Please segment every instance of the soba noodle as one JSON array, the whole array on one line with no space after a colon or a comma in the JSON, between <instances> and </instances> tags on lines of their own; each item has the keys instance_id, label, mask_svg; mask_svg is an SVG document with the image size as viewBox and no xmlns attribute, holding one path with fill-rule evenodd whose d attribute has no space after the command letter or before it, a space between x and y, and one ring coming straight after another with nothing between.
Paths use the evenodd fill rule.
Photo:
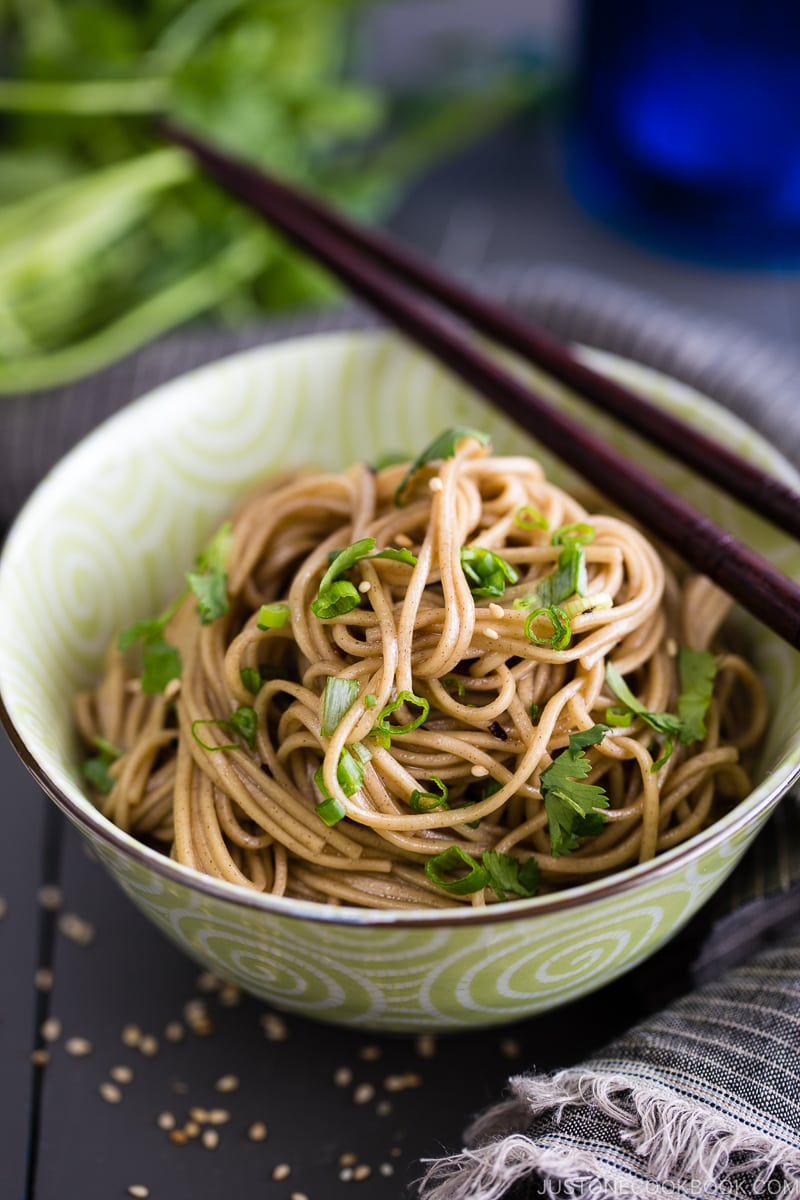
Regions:
<instances>
[{"instance_id":1,"label":"soba noodle","mask_svg":"<svg viewBox=\"0 0 800 1200\"><path fill-rule=\"evenodd\" d=\"M233 516L230 532L201 563L174 612L111 647L101 681L76 701L77 728L94 755L86 772L109 819L195 870L254 889L319 901L393 909L479 905L530 894L552 890L643 862L696 833L751 787L739 755L756 744L767 714L763 690L753 670L719 633L728 600L703 577L680 578L635 527L613 515L590 514L527 457L501 457L463 430L417 468L355 466L341 474L298 470L266 482ZM698 735L684 738L683 709L692 707L678 670L686 653L707 679ZM141 674L148 648L157 667L160 653L181 661L164 687ZM215 585L218 616L202 608Z\"/></svg>"}]
</instances>

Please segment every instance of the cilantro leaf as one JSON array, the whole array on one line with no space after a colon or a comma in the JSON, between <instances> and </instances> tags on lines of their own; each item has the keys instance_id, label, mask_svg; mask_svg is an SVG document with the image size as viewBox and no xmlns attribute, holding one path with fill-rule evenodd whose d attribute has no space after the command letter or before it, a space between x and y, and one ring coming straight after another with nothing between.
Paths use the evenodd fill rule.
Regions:
<instances>
[{"instance_id":1,"label":"cilantro leaf","mask_svg":"<svg viewBox=\"0 0 800 1200\"><path fill-rule=\"evenodd\" d=\"M708 652L698 652L689 647L681 647L678 656L678 665L681 690L677 704L678 714L683 726L680 736L682 744L704 739L706 731L705 720L712 697L717 668L714 656Z\"/></svg>"},{"instance_id":2,"label":"cilantro leaf","mask_svg":"<svg viewBox=\"0 0 800 1200\"><path fill-rule=\"evenodd\" d=\"M607 726L595 725L590 729L570 736L568 749L559 754L540 776L540 786L548 819L552 854L556 857L578 848L581 838L595 835L601 831L606 819L601 810L608 808L608 799L602 786L580 782L590 773L592 766L584 751L587 746L598 744L607 731Z\"/></svg>"},{"instance_id":3,"label":"cilantro leaf","mask_svg":"<svg viewBox=\"0 0 800 1200\"><path fill-rule=\"evenodd\" d=\"M145 638L142 649L142 662L143 668L140 680L142 691L146 694L161 694L172 680L181 676L181 660L178 648L168 643L160 636Z\"/></svg>"},{"instance_id":4,"label":"cilantro leaf","mask_svg":"<svg viewBox=\"0 0 800 1200\"><path fill-rule=\"evenodd\" d=\"M360 594L353 584L340 578L361 560L383 558L415 566L418 560L408 549L388 547L373 554L376 543L374 536L358 540L342 550L334 553L319 586L317 597L310 605L315 615L321 619L327 619L339 615L343 615L357 607L361 601Z\"/></svg>"},{"instance_id":5,"label":"cilantro leaf","mask_svg":"<svg viewBox=\"0 0 800 1200\"><path fill-rule=\"evenodd\" d=\"M633 694L612 662L608 662L606 669L606 680L612 690L624 706L625 712L612 714L612 722L619 723L626 714L638 716L654 729L669 738L682 735L684 726L679 717L665 712L650 712Z\"/></svg>"},{"instance_id":6,"label":"cilantro leaf","mask_svg":"<svg viewBox=\"0 0 800 1200\"><path fill-rule=\"evenodd\" d=\"M84 776L94 789L104 795L109 794L113 788L116 781L108 769L111 763L123 755L123 751L102 737L95 737L92 742L99 752L97 755L84 761L82 769Z\"/></svg>"},{"instance_id":7,"label":"cilantro leaf","mask_svg":"<svg viewBox=\"0 0 800 1200\"><path fill-rule=\"evenodd\" d=\"M466 438L472 438L484 445L490 445L490 435L470 427L454 427L443 432L418 455L409 468L395 492L394 503L399 507L405 503L404 497L412 478L420 468L430 462L454 457L458 442Z\"/></svg>"},{"instance_id":8,"label":"cilantro leaf","mask_svg":"<svg viewBox=\"0 0 800 1200\"><path fill-rule=\"evenodd\" d=\"M230 522L225 522L198 557L196 565L197 570L186 573L186 579L189 587L198 601L198 610L202 624L208 624L228 611L227 584L227 565L232 539L232 527Z\"/></svg>"},{"instance_id":9,"label":"cilantro leaf","mask_svg":"<svg viewBox=\"0 0 800 1200\"><path fill-rule=\"evenodd\" d=\"M481 861L489 876L489 885L501 901L505 901L508 893L525 897L531 897L537 893L539 884L539 870L535 859L531 857L523 864L516 857L491 849L484 852Z\"/></svg>"}]
</instances>

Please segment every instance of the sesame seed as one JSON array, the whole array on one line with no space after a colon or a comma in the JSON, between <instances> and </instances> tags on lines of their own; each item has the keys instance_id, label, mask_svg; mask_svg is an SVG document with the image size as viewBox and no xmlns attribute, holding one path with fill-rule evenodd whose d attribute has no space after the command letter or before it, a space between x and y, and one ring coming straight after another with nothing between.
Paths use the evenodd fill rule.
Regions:
<instances>
[{"instance_id":1,"label":"sesame seed","mask_svg":"<svg viewBox=\"0 0 800 1200\"><path fill-rule=\"evenodd\" d=\"M35 1066L42 1067L46 1066L50 1060L50 1054L46 1049L40 1048L33 1051L31 1055L31 1061Z\"/></svg>"},{"instance_id":2,"label":"sesame seed","mask_svg":"<svg viewBox=\"0 0 800 1200\"><path fill-rule=\"evenodd\" d=\"M370 1177L371 1173L371 1167L367 1164L362 1163L355 1167L353 1174L353 1180L357 1182L363 1181Z\"/></svg>"},{"instance_id":3,"label":"sesame seed","mask_svg":"<svg viewBox=\"0 0 800 1200\"><path fill-rule=\"evenodd\" d=\"M401 1147L395 1146L390 1149L390 1155L396 1158L401 1156L402 1152Z\"/></svg>"},{"instance_id":4,"label":"sesame seed","mask_svg":"<svg viewBox=\"0 0 800 1200\"><path fill-rule=\"evenodd\" d=\"M189 1114L192 1120L201 1124L208 1123L208 1119L209 1115L206 1109L199 1107L193 1107L189 1109Z\"/></svg>"},{"instance_id":5,"label":"sesame seed","mask_svg":"<svg viewBox=\"0 0 800 1200\"><path fill-rule=\"evenodd\" d=\"M280 1163L275 1166L272 1172L272 1179L275 1181L280 1181L286 1179L291 1174L291 1167L286 1163Z\"/></svg>"},{"instance_id":6,"label":"sesame seed","mask_svg":"<svg viewBox=\"0 0 800 1200\"><path fill-rule=\"evenodd\" d=\"M128 1065L118 1065L111 1068L109 1072L110 1077L116 1082L122 1084L128 1084L134 1079L134 1071Z\"/></svg>"},{"instance_id":7,"label":"sesame seed","mask_svg":"<svg viewBox=\"0 0 800 1200\"><path fill-rule=\"evenodd\" d=\"M423 1080L419 1074L412 1072L402 1074L387 1075L382 1084L387 1092L398 1092L421 1086Z\"/></svg>"},{"instance_id":8,"label":"sesame seed","mask_svg":"<svg viewBox=\"0 0 800 1200\"><path fill-rule=\"evenodd\" d=\"M92 1051L92 1045L89 1040L83 1037L72 1037L66 1040L64 1048L67 1053L74 1057L81 1057L89 1055Z\"/></svg>"},{"instance_id":9,"label":"sesame seed","mask_svg":"<svg viewBox=\"0 0 800 1200\"><path fill-rule=\"evenodd\" d=\"M471 774L473 777L480 778L487 776L489 772L488 768L480 764L476 764L471 767Z\"/></svg>"},{"instance_id":10,"label":"sesame seed","mask_svg":"<svg viewBox=\"0 0 800 1200\"><path fill-rule=\"evenodd\" d=\"M168 1135L171 1142L176 1145L181 1146L186 1145L188 1141L188 1135L181 1129L173 1129Z\"/></svg>"},{"instance_id":11,"label":"sesame seed","mask_svg":"<svg viewBox=\"0 0 800 1200\"><path fill-rule=\"evenodd\" d=\"M111 1104L119 1103L122 1099L122 1093L119 1087L112 1083L105 1081L99 1085L99 1092L104 1101Z\"/></svg>"},{"instance_id":12,"label":"sesame seed","mask_svg":"<svg viewBox=\"0 0 800 1200\"><path fill-rule=\"evenodd\" d=\"M358 1160L357 1154L353 1152L344 1152L339 1157L338 1162L341 1167L352 1166L356 1164Z\"/></svg>"},{"instance_id":13,"label":"sesame seed","mask_svg":"<svg viewBox=\"0 0 800 1200\"><path fill-rule=\"evenodd\" d=\"M214 1085L215 1090L222 1093L228 1093L236 1091L239 1087L239 1080L237 1076L232 1074L228 1074L219 1078Z\"/></svg>"},{"instance_id":14,"label":"sesame seed","mask_svg":"<svg viewBox=\"0 0 800 1200\"><path fill-rule=\"evenodd\" d=\"M158 1115L156 1122L157 1126L161 1129L168 1132L174 1129L176 1124L176 1120L173 1114L167 1110Z\"/></svg>"},{"instance_id":15,"label":"sesame seed","mask_svg":"<svg viewBox=\"0 0 800 1200\"><path fill-rule=\"evenodd\" d=\"M46 884L38 889L37 896L39 905L46 911L57 911L61 906L63 902L63 894L61 888L53 884Z\"/></svg>"},{"instance_id":16,"label":"sesame seed","mask_svg":"<svg viewBox=\"0 0 800 1200\"><path fill-rule=\"evenodd\" d=\"M213 1150L216 1149L219 1143L219 1134L217 1130L212 1128L207 1128L202 1133L201 1138L201 1142L204 1147L209 1150Z\"/></svg>"},{"instance_id":17,"label":"sesame seed","mask_svg":"<svg viewBox=\"0 0 800 1200\"><path fill-rule=\"evenodd\" d=\"M394 537L394 541L396 545L407 548L413 545L412 539L403 532L399 532Z\"/></svg>"},{"instance_id":18,"label":"sesame seed","mask_svg":"<svg viewBox=\"0 0 800 1200\"><path fill-rule=\"evenodd\" d=\"M184 1124L183 1131L187 1137L193 1139L199 1137L201 1130L200 1126L196 1121L190 1120Z\"/></svg>"},{"instance_id":19,"label":"sesame seed","mask_svg":"<svg viewBox=\"0 0 800 1200\"><path fill-rule=\"evenodd\" d=\"M367 1044L359 1049L358 1056L362 1061L376 1061L381 1058L382 1052L381 1047L375 1044Z\"/></svg>"},{"instance_id":20,"label":"sesame seed","mask_svg":"<svg viewBox=\"0 0 800 1200\"><path fill-rule=\"evenodd\" d=\"M520 1044L515 1040L511 1038L504 1038L500 1044L500 1051L504 1058L511 1059L518 1058L521 1052Z\"/></svg>"},{"instance_id":21,"label":"sesame seed","mask_svg":"<svg viewBox=\"0 0 800 1200\"><path fill-rule=\"evenodd\" d=\"M62 1030L62 1025L60 1020L55 1017L50 1017L43 1022L40 1028L40 1032L43 1039L48 1042L54 1042L60 1037Z\"/></svg>"},{"instance_id":22,"label":"sesame seed","mask_svg":"<svg viewBox=\"0 0 800 1200\"><path fill-rule=\"evenodd\" d=\"M198 977L196 981L196 985L200 991L209 993L218 991L222 986L222 981L213 973L209 971L204 971Z\"/></svg>"},{"instance_id":23,"label":"sesame seed","mask_svg":"<svg viewBox=\"0 0 800 1200\"><path fill-rule=\"evenodd\" d=\"M352 1083L353 1077L353 1072L347 1065L337 1068L332 1079L336 1087L347 1087Z\"/></svg>"},{"instance_id":24,"label":"sesame seed","mask_svg":"<svg viewBox=\"0 0 800 1200\"><path fill-rule=\"evenodd\" d=\"M181 690L181 678L175 677L168 682L163 692L165 700L169 701L175 698Z\"/></svg>"},{"instance_id":25,"label":"sesame seed","mask_svg":"<svg viewBox=\"0 0 800 1200\"><path fill-rule=\"evenodd\" d=\"M372 585L369 580L364 580L359 583L358 588L359 593L366 594L371 590Z\"/></svg>"},{"instance_id":26,"label":"sesame seed","mask_svg":"<svg viewBox=\"0 0 800 1200\"><path fill-rule=\"evenodd\" d=\"M218 996L218 1001L221 1006L227 1008L237 1007L241 1002L241 991L235 984L225 984L220 990Z\"/></svg>"},{"instance_id":27,"label":"sesame seed","mask_svg":"<svg viewBox=\"0 0 800 1200\"><path fill-rule=\"evenodd\" d=\"M94 941L95 935L94 927L87 921L73 913L65 913L59 918L58 927L61 933L74 943L83 947L87 947Z\"/></svg>"},{"instance_id":28,"label":"sesame seed","mask_svg":"<svg viewBox=\"0 0 800 1200\"><path fill-rule=\"evenodd\" d=\"M352 1167L347 1167L340 1170L338 1177L341 1182L350 1182L353 1178L354 1172Z\"/></svg>"},{"instance_id":29,"label":"sesame seed","mask_svg":"<svg viewBox=\"0 0 800 1200\"><path fill-rule=\"evenodd\" d=\"M48 992L52 990L54 978L52 969L46 967L40 967L35 971L34 978L34 983L37 990L44 992Z\"/></svg>"},{"instance_id":30,"label":"sesame seed","mask_svg":"<svg viewBox=\"0 0 800 1200\"><path fill-rule=\"evenodd\" d=\"M375 1096L375 1087L370 1083L362 1083L357 1086L353 1094L353 1102L356 1104L365 1104L370 1102Z\"/></svg>"},{"instance_id":31,"label":"sesame seed","mask_svg":"<svg viewBox=\"0 0 800 1200\"><path fill-rule=\"evenodd\" d=\"M437 1046L435 1036L429 1033L418 1035L415 1042L415 1050L418 1056L425 1058L431 1058L435 1055Z\"/></svg>"},{"instance_id":32,"label":"sesame seed","mask_svg":"<svg viewBox=\"0 0 800 1200\"><path fill-rule=\"evenodd\" d=\"M223 1108L215 1108L208 1111L207 1116L208 1123L216 1126L226 1124L230 1119L231 1115L229 1111Z\"/></svg>"},{"instance_id":33,"label":"sesame seed","mask_svg":"<svg viewBox=\"0 0 800 1200\"><path fill-rule=\"evenodd\" d=\"M144 1035L139 1044L139 1051L143 1056L152 1058L158 1054L159 1046L157 1039L152 1035Z\"/></svg>"},{"instance_id":34,"label":"sesame seed","mask_svg":"<svg viewBox=\"0 0 800 1200\"><path fill-rule=\"evenodd\" d=\"M394 1173L394 1166L388 1162L382 1162L378 1168L379 1174L384 1177L391 1177Z\"/></svg>"},{"instance_id":35,"label":"sesame seed","mask_svg":"<svg viewBox=\"0 0 800 1200\"><path fill-rule=\"evenodd\" d=\"M491 627L487 627L484 631L485 636L491 640L498 640L500 636L497 630Z\"/></svg>"},{"instance_id":36,"label":"sesame seed","mask_svg":"<svg viewBox=\"0 0 800 1200\"><path fill-rule=\"evenodd\" d=\"M443 481L437 476L434 477L429 480L429 489L433 492L441 492L444 487Z\"/></svg>"},{"instance_id":37,"label":"sesame seed","mask_svg":"<svg viewBox=\"0 0 800 1200\"><path fill-rule=\"evenodd\" d=\"M286 1023L283 1018L276 1014L268 1013L261 1018L262 1027L268 1040L276 1042L286 1041L289 1036L289 1031Z\"/></svg>"},{"instance_id":38,"label":"sesame seed","mask_svg":"<svg viewBox=\"0 0 800 1200\"><path fill-rule=\"evenodd\" d=\"M171 1021L165 1026L163 1036L166 1041L175 1044L181 1042L185 1036L185 1029L183 1025L180 1021Z\"/></svg>"},{"instance_id":39,"label":"sesame seed","mask_svg":"<svg viewBox=\"0 0 800 1200\"><path fill-rule=\"evenodd\" d=\"M139 1184L134 1184L129 1186L127 1190L129 1195L137 1200L145 1200L150 1194L149 1188L147 1186Z\"/></svg>"},{"instance_id":40,"label":"sesame seed","mask_svg":"<svg viewBox=\"0 0 800 1200\"><path fill-rule=\"evenodd\" d=\"M127 1024L123 1029L121 1033L121 1039L124 1045L131 1048L137 1047L141 1041L142 1033L138 1026L131 1024Z\"/></svg>"},{"instance_id":41,"label":"sesame seed","mask_svg":"<svg viewBox=\"0 0 800 1200\"><path fill-rule=\"evenodd\" d=\"M203 1018L207 1016L207 1006L205 1000L198 998L194 998L185 1004L183 1010L183 1015L186 1021L190 1023L194 1020Z\"/></svg>"},{"instance_id":42,"label":"sesame seed","mask_svg":"<svg viewBox=\"0 0 800 1200\"><path fill-rule=\"evenodd\" d=\"M248 1138L254 1142L260 1142L265 1140L268 1135L268 1130L266 1124L260 1120L251 1124L248 1130Z\"/></svg>"},{"instance_id":43,"label":"sesame seed","mask_svg":"<svg viewBox=\"0 0 800 1200\"><path fill-rule=\"evenodd\" d=\"M488 606L488 611L491 616L497 619L502 619L505 615L505 611L501 606L494 602L491 602Z\"/></svg>"},{"instance_id":44,"label":"sesame seed","mask_svg":"<svg viewBox=\"0 0 800 1200\"><path fill-rule=\"evenodd\" d=\"M386 1117L392 1114L393 1108L391 1101L387 1099L382 1099L377 1103L375 1111L377 1115L381 1117Z\"/></svg>"},{"instance_id":45,"label":"sesame seed","mask_svg":"<svg viewBox=\"0 0 800 1200\"><path fill-rule=\"evenodd\" d=\"M202 1037L208 1036L212 1034L214 1030L214 1026L211 1020L207 1017L203 1018L199 1018L190 1023L190 1030L195 1036Z\"/></svg>"},{"instance_id":46,"label":"sesame seed","mask_svg":"<svg viewBox=\"0 0 800 1200\"><path fill-rule=\"evenodd\" d=\"M309 1200L307 1194L305 1193L295 1191L290 1194L290 1200Z\"/></svg>"}]
</instances>

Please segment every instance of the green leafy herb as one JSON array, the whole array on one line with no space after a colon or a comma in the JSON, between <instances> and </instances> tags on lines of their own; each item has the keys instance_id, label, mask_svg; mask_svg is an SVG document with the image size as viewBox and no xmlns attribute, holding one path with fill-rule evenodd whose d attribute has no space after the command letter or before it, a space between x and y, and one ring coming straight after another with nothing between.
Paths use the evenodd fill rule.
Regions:
<instances>
[{"instance_id":1,"label":"green leafy herb","mask_svg":"<svg viewBox=\"0 0 800 1200\"><path fill-rule=\"evenodd\" d=\"M548 819L552 855L557 857L576 849L582 838L595 835L601 831L606 820L601 810L608 809L608 799L602 786L582 782L592 769L592 764L585 754L587 748L600 742L607 731L605 725L595 725L589 729L570 736L568 749L559 754L541 774L540 786Z\"/></svg>"},{"instance_id":2,"label":"green leafy herb","mask_svg":"<svg viewBox=\"0 0 800 1200\"><path fill-rule=\"evenodd\" d=\"M469 427L454 427L443 432L420 453L412 463L395 492L394 500L395 506L402 506L405 501L405 495L412 479L419 469L428 463L443 460L454 456L459 442L466 438L473 438L483 445L490 445L490 439L487 434Z\"/></svg>"},{"instance_id":3,"label":"green leafy herb","mask_svg":"<svg viewBox=\"0 0 800 1200\"><path fill-rule=\"evenodd\" d=\"M548 526L548 521L544 515L531 505L524 505L519 508L515 514L514 519L514 525L519 528L528 531L539 529L547 530Z\"/></svg>"},{"instance_id":4,"label":"green leafy herb","mask_svg":"<svg viewBox=\"0 0 800 1200\"><path fill-rule=\"evenodd\" d=\"M525 622L524 631L526 637L536 645L544 646L557 650L562 650L569 645L571 638L571 623L569 617L560 607L554 605L547 607L537 608L529 614ZM547 637L541 637L536 634L533 627L536 621L545 616L551 623L552 629L551 635Z\"/></svg>"},{"instance_id":5,"label":"green leafy herb","mask_svg":"<svg viewBox=\"0 0 800 1200\"><path fill-rule=\"evenodd\" d=\"M92 739L94 747L100 752L95 756L88 759L83 763L83 772L86 779L95 790L105 795L109 794L115 784L115 780L109 771L110 764L123 755L123 751L102 737L96 737Z\"/></svg>"},{"instance_id":6,"label":"green leafy herb","mask_svg":"<svg viewBox=\"0 0 800 1200\"><path fill-rule=\"evenodd\" d=\"M681 647L678 656L678 665L681 690L677 703L678 715L682 725L680 740L685 743L704 739L706 731L705 720L712 697L717 668L714 656L708 652L698 652L689 647Z\"/></svg>"},{"instance_id":7,"label":"green leafy herb","mask_svg":"<svg viewBox=\"0 0 800 1200\"><path fill-rule=\"evenodd\" d=\"M431 784L435 785L437 790L425 792L415 789L411 793L409 800L410 807L417 812L428 812L447 806L449 792L448 788L438 776L431 776Z\"/></svg>"},{"instance_id":8,"label":"green leafy herb","mask_svg":"<svg viewBox=\"0 0 800 1200\"><path fill-rule=\"evenodd\" d=\"M476 546L467 546L462 548L460 555L461 565L469 584L473 596L498 598L504 594L507 581L513 584L519 581L519 575L515 568L491 550Z\"/></svg>"},{"instance_id":9,"label":"green leafy herb","mask_svg":"<svg viewBox=\"0 0 800 1200\"><path fill-rule=\"evenodd\" d=\"M330 736L335 730L346 713L352 706L360 691L360 685L358 680L344 677L330 676L326 678L322 701L322 709L321 732L323 736Z\"/></svg>"},{"instance_id":10,"label":"green leafy herb","mask_svg":"<svg viewBox=\"0 0 800 1200\"><path fill-rule=\"evenodd\" d=\"M198 558L195 571L187 572L186 579L189 587L197 599L199 613L202 625L208 624L228 612L227 583L227 566L232 538L232 527L230 522L225 522Z\"/></svg>"},{"instance_id":11,"label":"green leafy herb","mask_svg":"<svg viewBox=\"0 0 800 1200\"><path fill-rule=\"evenodd\" d=\"M539 871L537 861L532 856L522 863L516 857L491 849L483 852L481 861L489 876L489 885L494 891L500 901L505 901L508 893L524 897L531 897L537 894L539 886Z\"/></svg>"},{"instance_id":12,"label":"green leafy herb","mask_svg":"<svg viewBox=\"0 0 800 1200\"><path fill-rule=\"evenodd\" d=\"M118 639L119 649L124 652L140 641L142 648L142 669L140 677L140 684L144 694L158 694L163 692L172 679L181 677L181 661L178 649L166 641L163 635L165 627L184 598L182 594L165 612L158 617L138 622L122 631Z\"/></svg>"},{"instance_id":13,"label":"green leafy herb","mask_svg":"<svg viewBox=\"0 0 800 1200\"><path fill-rule=\"evenodd\" d=\"M290 614L289 606L285 603L277 603L264 604L260 606L256 624L258 629L263 630L286 627Z\"/></svg>"},{"instance_id":14,"label":"green leafy herb","mask_svg":"<svg viewBox=\"0 0 800 1200\"><path fill-rule=\"evenodd\" d=\"M576 594L584 594L588 587L585 555L582 544L570 543L561 551L555 571L538 582L534 591L529 596L517 597L514 601L514 608L521 609L536 607L547 608L561 603Z\"/></svg>"},{"instance_id":15,"label":"green leafy herb","mask_svg":"<svg viewBox=\"0 0 800 1200\"><path fill-rule=\"evenodd\" d=\"M319 586L317 597L310 605L315 615L321 619L329 619L334 616L343 615L357 607L361 601L361 595L353 584L340 578L362 560L380 558L415 566L418 560L408 549L389 547L373 553L376 543L375 537L367 537L353 543L333 556Z\"/></svg>"},{"instance_id":16,"label":"green leafy herb","mask_svg":"<svg viewBox=\"0 0 800 1200\"><path fill-rule=\"evenodd\" d=\"M240 706L226 719L197 719L192 722L191 731L194 738L203 748L210 752L214 752L240 748L238 743L232 742L215 745L203 741L197 731L201 727L208 725L217 726L227 731L238 733L246 743L250 749L254 749L257 730L257 715L254 709L248 706Z\"/></svg>"},{"instance_id":17,"label":"green leafy herb","mask_svg":"<svg viewBox=\"0 0 800 1200\"><path fill-rule=\"evenodd\" d=\"M606 668L605 678L610 688L622 703L623 707L615 706L607 711L606 718L613 725L630 724L636 715L666 739L663 756L653 763L653 770L659 769L672 753L674 737L680 737L683 741L684 727L679 717L665 712L650 712L633 694L613 662L608 661Z\"/></svg>"},{"instance_id":18,"label":"green leafy herb","mask_svg":"<svg viewBox=\"0 0 800 1200\"><path fill-rule=\"evenodd\" d=\"M382 709L377 721L375 728L372 732L378 743L385 748L389 745L392 736L402 735L412 732L425 722L429 714L430 705L427 699L418 697L408 691L401 691L396 698ZM408 704L419 709L419 714L409 722L404 725L397 725L389 722L388 718L404 704Z\"/></svg>"}]
</instances>

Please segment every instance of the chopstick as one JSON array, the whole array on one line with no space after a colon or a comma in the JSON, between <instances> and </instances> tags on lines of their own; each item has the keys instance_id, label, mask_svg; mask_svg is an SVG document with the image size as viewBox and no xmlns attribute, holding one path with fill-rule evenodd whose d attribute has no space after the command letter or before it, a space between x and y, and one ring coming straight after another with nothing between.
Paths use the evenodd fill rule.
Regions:
<instances>
[{"instance_id":1,"label":"chopstick","mask_svg":"<svg viewBox=\"0 0 800 1200\"><path fill-rule=\"evenodd\" d=\"M293 242L334 273L357 294L596 487L631 514L654 535L675 549L695 569L711 578L747 610L793 646L800 649L800 588L750 549L524 383L508 369L476 347L474 340L430 302L428 295L474 321L483 330L543 366L535 355L549 339L529 330L502 310L463 291L459 286L389 243L387 238L359 228L296 189L271 178L189 132L165 122L160 126L166 137L187 149L213 178L263 216ZM779 494L780 525L800 531L800 498L776 481L754 479L748 464L752 493L747 500L760 516ZM605 393L605 379L579 362L553 340L557 353L544 347L543 358L568 373L571 386L582 380L581 393L585 395L586 379L597 404ZM706 437L693 465L710 479L709 462L719 463L719 446ZM610 409L627 422L631 393L615 384ZM698 436L680 422L668 437L685 443ZM722 457L731 460L720 472L735 475L740 460L725 450ZM647 406L634 396L640 421L648 421Z\"/></svg>"}]
</instances>

